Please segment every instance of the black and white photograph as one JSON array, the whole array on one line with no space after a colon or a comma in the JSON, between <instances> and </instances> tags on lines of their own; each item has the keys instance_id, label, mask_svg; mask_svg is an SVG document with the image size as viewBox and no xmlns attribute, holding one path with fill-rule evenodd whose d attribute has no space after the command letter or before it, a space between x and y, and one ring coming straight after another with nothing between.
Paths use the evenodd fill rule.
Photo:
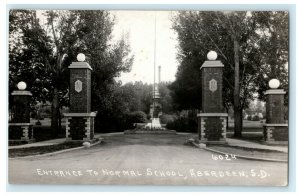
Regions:
<instances>
[{"instance_id":1,"label":"black and white photograph","mask_svg":"<svg viewBox=\"0 0 300 196\"><path fill-rule=\"evenodd\" d=\"M8 183L20 185L122 185L209 186L287 187L289 183L289 96L289 67L290 13L286 10L250 11L232 10L175 10L39 9L9 9L8 14L8 118L7 134L8 138Z\"/></svg>"}]
</instances>

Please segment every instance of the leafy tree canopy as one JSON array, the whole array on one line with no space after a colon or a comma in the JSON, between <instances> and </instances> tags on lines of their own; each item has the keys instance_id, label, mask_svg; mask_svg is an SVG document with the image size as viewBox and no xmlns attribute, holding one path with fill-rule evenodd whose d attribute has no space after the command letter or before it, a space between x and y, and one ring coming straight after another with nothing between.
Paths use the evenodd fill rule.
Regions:
<instances>
[{"instance_id":1,"label":"leafy tree canopy","mask_svg":"<svg viewBox=\"0 0 300 196\"><path fill-rule=\"evenodd\" d=\"M116 84L114 78L118 76L122 72L130 71L133 60L133 56L130 53L129 45L125 36L114 44L112 41L112 33L115 19L108 11L80 10L53 10L47 11L25 10L11 10L9 14L9 31L9 52L10 92L14 89L17 82L22 80L28 84L28 89L32 91L34 100L43 102L50 101L52 105L52 119L51 123L53 131L58 129L59 108L68 104L68 94L69 72L68 67L72 61L76 61L76 57L78 53L83 53L87 56L87 61L93 69L92 80L92 109L101 112L113 105L111 97L113 96Z\"/></svg>"},{"instance_id":2,"label":"leafy tree canopy","mask_svg":"<svg viewBox=\"0 0 300 196\"><path fill-rule=\"evenodd\" d=\"M258 92L259 98L263 99L263 92L268 89L268 81L273 78L277 78L281 81L283 89L287 90L288 78L287 72L288 52L288 12L211 12L189 11L183 11L178 13L173 19L173 29L177 32L179 42L178 53L177 57L180 63L176 76L176 80L170 87L176 105L178 109L187 109L196 108L200 109L201 97L201 91L200 68L202 64L206 59L206 55L211 50L218 52L218 60L221 60L225 66L224 71L223 91L224 103L227 108L233 105L234 75L234 56L232 36L233 31L236 36L239 44L239 80L240 90L239 97L241 108L245 108Z\"/></svg>"}]
</instances>

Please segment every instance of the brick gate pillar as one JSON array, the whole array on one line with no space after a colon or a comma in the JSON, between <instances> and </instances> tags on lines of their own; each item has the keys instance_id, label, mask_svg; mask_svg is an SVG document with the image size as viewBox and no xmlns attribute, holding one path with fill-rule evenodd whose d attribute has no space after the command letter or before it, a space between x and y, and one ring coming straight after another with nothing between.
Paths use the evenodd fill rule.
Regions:
<instances>
[{"instance_id":1,"label":"brick gate pillar","mask_svg":"<svg viewBox=\"0 0 300 196\"><path fill-rule=\"evenodd\" d=\"M226 123L228 114L224 112L222 93L223 68L224 66L221 61L217 60L217 55L215 51L211 51L207 54L208 60L204 62L200 69L201 70L202 84L202 110L198 115L198 130L199 138L200 142L205 143L226 143Z\"/></svg>"},{"instance_id":2,"label":"brick gate pillar","mask_svg":"<svg viewBox=\"0 0 300 196\"><path fill-rule=\"evenodd\" d=\"M11 121L9 123L9 142L25 142L27 143L34 142L33 132L32 125L30 122L30 104L32 95L31 92L26 90L26 83L24 82L19 82L17 86L19 90L14 90L11 95L13 96L12 111Z\"/></svg>"},{"instance_id":3,"label":"brick gate pillar","mask_svg":"<svg viewBox=\"0 0 300 196\"><path fill-rule=\"evenodd\" d=\"M285 123L284 116L284 95L287 93L282 89L278 89L279 85L280 87L280 83L277 79L273 79L269 81L269 85L270 89L265 92L266 98L266 122L264 125L264 139L265 143L270 144L287 144L288 138L288 124Z\"/></svg>"},{"instance_id":4,"label":"brick gate pillar","mask_svg":"<svg viewBox=\"0 0 300 196\"><path fill-rule=\"evenodd\" d=\"M66 140L75 140L89 141L94 139L94 119L96 115L96 112L91 112L91 73L92 69L88 63L84 62L85 58L84 54L80 53L77 57L78 62L74 62L68 67L70 70L70 85L69 89L70 103L70 113L65 113L64 115L66 118Z\"/></svg>"}]
</instances>

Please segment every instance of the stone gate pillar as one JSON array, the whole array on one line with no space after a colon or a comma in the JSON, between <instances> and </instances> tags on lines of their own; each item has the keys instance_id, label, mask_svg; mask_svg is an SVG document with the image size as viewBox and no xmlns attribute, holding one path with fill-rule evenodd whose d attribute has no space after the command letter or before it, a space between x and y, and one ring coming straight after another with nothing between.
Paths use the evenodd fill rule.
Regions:
<instances>
[{"instance_id":1,"label":"stone gate pillar","mask_svg":"<svg viewBox=\"0 0 300 196\"><path fill-rule=\"evenodd\" d=\"M284 95L287 93L282 89L278 89L279 85L280 87L280 83L277 79L273 79L269 81L269 85L270 89L265 92L266 98L266 124L264 124L264 139L265 143L270 144L287 144L288 138L288 124L285 123L284 116Z\"/></svg>"},{"instance_id":2,"label":"stone gate pillar","mask_svg":"<svg viewBox=\"0 0 300 196\"><path fill-rule=\"evenodd\" d=\"M80 53L77 57L78 62L74 62L68 67L70 70L70 85L69 89L70 105L70 113L65 113L64 115L66 118L66 140L75 140L89 141L94 138L94 119L96 115L96 112L91 112L91 73L92 69L88 63L84 62L85 58L84 54Z\"/></svg>"},{"instance_id":3,"label":"stone gate pillar","mask_svg":"<svg viewBox=\"0 0 300 196\"><path fill-rule=\"evenodd\" d=\"M9 142L24 142L29 143L35 141L33 137L33 132L32 125L30 122L30 104L32 95L30 91L25 90L26 88L26 83L24 82L19 82L17 86L19 90L14 90L11 95L13 96L12 111L11 120L9 123Z\"/></svg>"},{"instance_id":4,"label":"stone gate pillar","mask_svg":"<svg viewBox=\"0 0 300 196\"><path fill-rule=\"evenodd\" d=\"M216 60L217 56L216 52L211 51L207 54L208 60L204 62L200 69L201 69L202 83L202 111L198 115L198 130L199 138L200 142L205 143L226 143L226 123L228 114L224 112L223 102L222 95L222 88L223 68L224 66L221 61Z\"/></svg>"}]
</instances>

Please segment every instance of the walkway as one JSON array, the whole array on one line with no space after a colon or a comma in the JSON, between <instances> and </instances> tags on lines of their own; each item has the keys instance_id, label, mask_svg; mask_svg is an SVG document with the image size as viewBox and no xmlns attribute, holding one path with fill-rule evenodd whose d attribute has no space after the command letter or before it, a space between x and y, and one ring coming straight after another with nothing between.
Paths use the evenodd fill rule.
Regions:
<instances>
[{"instance_id":1,"label":"walkway","mask_svg":"<svg viewBox=\"0 0 300 196\"><path fill-rule=\"evenodd\" d=\"M283 152L288 152L288 146L273 146L265 145L253 142L243 140L228 138L226 140L228 143L228 145L233 146L243 147L247 148L258 149L273 150Z\"/></svg>"}]
</instances>

